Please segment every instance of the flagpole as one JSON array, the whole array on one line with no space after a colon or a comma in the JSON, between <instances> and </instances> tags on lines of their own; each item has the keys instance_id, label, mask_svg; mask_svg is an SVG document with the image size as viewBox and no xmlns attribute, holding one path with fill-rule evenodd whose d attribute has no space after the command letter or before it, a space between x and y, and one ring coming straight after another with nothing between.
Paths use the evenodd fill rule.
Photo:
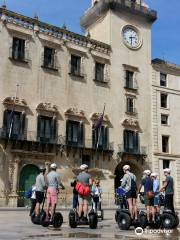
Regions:
<instances>
[{"instance_id":1,"label":"flagpole","mask_svg":"<svg viewBox=\"0 0 180 240\"><path fill-rule=\"evenodd\" d=\"M96 158L97 161L98 159L98 149L99 143L101 132L101 130L102 126L100 126L98 137L98 141L97 142L95 154ZM102 121L104 116L106 106L105 102L104 105L102 116ZM94 169L96 165L95 162L94 160L94 162Z\"/></svg>"}]
</instances>

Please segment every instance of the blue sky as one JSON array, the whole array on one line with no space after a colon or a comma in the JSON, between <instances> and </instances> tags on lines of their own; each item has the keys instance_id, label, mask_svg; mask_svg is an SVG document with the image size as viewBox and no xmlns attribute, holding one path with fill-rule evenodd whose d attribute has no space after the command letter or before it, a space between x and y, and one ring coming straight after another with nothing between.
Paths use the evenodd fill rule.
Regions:
<instances>
[{"instance_id":1,"label":"blue sky","mask_svg":"<svg viewBox=\"0 0 180 240\"><path fill-rule=\"evenodd\" d=\"M145 0L148 5L153 9L158 10L158 19L153 26L152 39L152 50L153 58L157 57L162 58L180 65L180 16L179 12L180 6L180 0ZM79 23L80 16L82 16L83 12L88 8L91 3L91 0L6 0L8 9L14 11L21 13L28 16L33 17L36 12L41 20L61 27L65 23L69 30L79 33L82 33ZM0 0L2 4L4 0Z\"/></svg>"}]
</instances>

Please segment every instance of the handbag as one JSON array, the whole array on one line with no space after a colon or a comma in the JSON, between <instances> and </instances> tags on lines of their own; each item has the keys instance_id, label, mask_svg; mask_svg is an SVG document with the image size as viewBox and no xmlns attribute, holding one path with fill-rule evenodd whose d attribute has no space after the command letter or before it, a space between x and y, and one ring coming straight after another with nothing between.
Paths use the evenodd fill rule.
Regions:
<instances>
[{"instance_id":1,"label":"handbag","mask_svg":"<svg viewBox=\"0 0 180 240\"><path fill-rule=\"evenodd\" d=\"M148 199L153 199L155 195L153 191L148 191L146 194Z\"/></svg>"}]
</instances>

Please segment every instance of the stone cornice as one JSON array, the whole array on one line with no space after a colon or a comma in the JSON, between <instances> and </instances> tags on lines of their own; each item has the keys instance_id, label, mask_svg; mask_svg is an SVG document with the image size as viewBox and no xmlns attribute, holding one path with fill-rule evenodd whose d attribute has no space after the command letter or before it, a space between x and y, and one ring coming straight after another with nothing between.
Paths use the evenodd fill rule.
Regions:
<instances>
[{"instance_id":1,"label":"stone cornice","mask_svg":"<svg viewBox=\"0 0 180 240\"><path fill-rule=\"evenodd\" d=\"M173 75L175 75L180 76L180 65L179 65L172 63L169 62L158 58L154 59L152 61L152 66L155 70L166 73Z\"/></svg>"},{"instance_id":2,"label":"stone cornice","mask_svg":"<svg viewBox=\"0 0 180 240\"><path fill-rule=\"evenodd\" d=\"M27 29L34 32L44 34L52 37L53 38L61 40L65 42L71 42L74 44L89 48L90 49L107 54L110 54L111 50L111 49L110 45L90 38L67 30L47 23L42 22L35 18L33 18L27 17L22 15L8 10L4 8L0 8L0 19L5 23L3 24L10 23L23 28L23 29Z\"/></svg>"}]
</instances>

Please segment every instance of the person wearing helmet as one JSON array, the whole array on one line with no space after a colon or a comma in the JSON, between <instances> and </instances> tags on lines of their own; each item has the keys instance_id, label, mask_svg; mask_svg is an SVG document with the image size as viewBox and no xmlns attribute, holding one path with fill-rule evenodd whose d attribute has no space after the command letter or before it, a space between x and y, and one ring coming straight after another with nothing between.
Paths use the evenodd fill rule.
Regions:
<instances>
[{"instance_id":1,"label":"person wearing helmet","mask_svg":"<svg viewBox=\"0 0 180 240\"><path fill-rule=\"evenodd\" d=\"M152 212L152 221L155 222L155 214L160 212L160 205L159 192L159 188L160 184L158 179L157 178L157 173L153 172L155 173L151 173L151 175L150 175L153 182L153 186L154 198L154 203L152 207L153 211Z\"/></svg>"},{"instance_id":2,"label":"person wearing helmet","mask_svg":"<svg viewBox=\"0 0 180 240\"><path fill-rule=\"evenodd\" d=\"M164 172L164 174L166 178L161 189L160 188L160 192L165 192L165 206L163 206L167 209L172 210L170 211L175 212L174 208L174 204L173 200L174 196L174 181L171 175L169 174L171 174L171 170L168 168L167 168L163 170Z\"/></svg>"},{"instance_id":3,"label":"person wearing helmet","mask_svg":"<svg viewBox=\"0 0 180 240\"><path fill-rule=\"evenodd\" d=\"M56 171L57 167L58 166L54 163L50 165L50 167L51 171L47 174L47 208L46 213L47 219L50 211L51 211L51 217L50 222L52 221L54 213L55 213L57 203L58 199L58 193L60 188L63 189L65 189L62 183L61 182L60 176Z\"/></svg>"},{"instance_id":4,"label":"person wearing helmet","mask_svg":"<svg viewBox=\"0 0 180 240\"><path fill-rule=\"evenodd\" d=\"M123 166L124 175L122 179L121 186L125 191L125 194L127 199L129 210L131 217L131 219L137 221L137 202L136 204L137 198L137 193L136 176L132 173L130 171L130 166L128 165L124 165L126 166Z\"/></svg>"},{"instance_id":5,"label":"person wearing helmet","mask_svg":"<svg viewBox=\"0 0 180 240\"><path fill-rule=\"evenodd\" d=\"M90 193L89 196L84 196L79 193L78 192L79 206L79 210L78 212L80 220L82 220L84 222L88 222L87 216L88 212L88 206L90 202ZM91 176L88 172L88 165L84 164L83 163L80 167L80 169L81 171L77 177L77 183L79 183L85 186L90 188L92 185L92 180ZM83 217L82 215L83 212Z\"/></svg>"},{"instance_id":6,"label":"person wearing helmet","mask_svg":"<svg viewBox=\"0 0 180 240\"><path fill-rule=\"evenodd\" d=\"M37 177L36 178L36 184L35 182L36 190L35 194L36 196L36 204L35 211L36 217L38 217L40 213L40 206L43 201L44 196L44 192L46 184L45 183L45 179L44 174L45 176L46 168L42 166L39 169L39 173Z\"/></svg>"},{"instance_id":7,"label":"person wearing helmet","mask_svg":"<svg viewBox=\"0 0 180 240\"><path fill-rule=\"evenodd\" d=\"M144 187L144 201L147 213L147 219L149 223L150 221L150 214L153 210L152 207L154 204L154 198L150 198L148 195L149 191L151 193L153 193L153 182L150 176L151 175L151 171L149 170L145 170L144 172L145 176L146 177L142 178L141 183L139 187L139 192L140 192L142 187Z\"/></svg>"}]
</instances>

